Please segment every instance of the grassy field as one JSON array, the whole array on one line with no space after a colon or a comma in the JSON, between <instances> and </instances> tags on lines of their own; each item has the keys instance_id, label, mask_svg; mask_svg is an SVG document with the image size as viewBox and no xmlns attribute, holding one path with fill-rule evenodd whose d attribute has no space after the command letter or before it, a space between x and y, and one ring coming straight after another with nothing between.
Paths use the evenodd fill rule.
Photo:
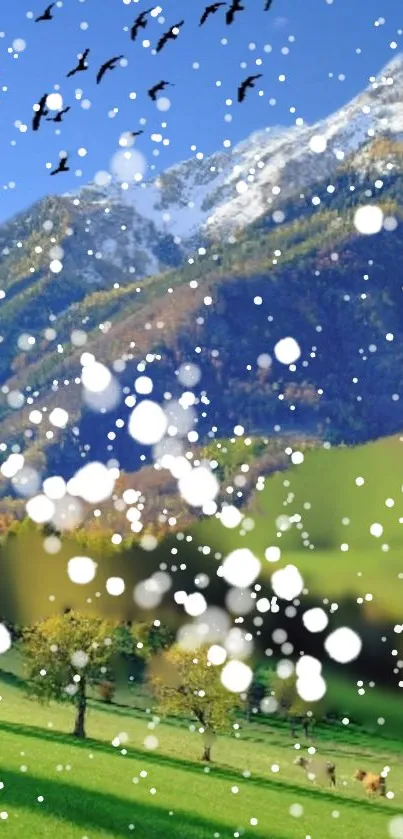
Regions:
<instances>
[{"instance_id":1,"label":"grassy field","mask_svg":"<svg viewBox=\"0 0 403 839\"><path fill-rule=\"evenodd\" d=\"M403 449L402 437L396 436L353 448L316 449L306 452L304 462L267 478L264 489L255 493L244 513L253 520L252 528L242 534L242 527L231 530L224 527L215 519L206 519L194 527L193 532L198 543L226 553L242 545L251 548L263 560L263 572L267 577L277 568L290 562L298 566L311 593L322 597L339 598L372 596L372 603L388 618L397 619L401 614L401 601L403 590L403 517L402 513ZM265 562L264 553L268 545L279 545L282 550L281 561L275 565ZM298 528L295 521L288 530L282 532L278 525L279 516L300 516ZM374 522L383 526L381 537L371 536L370 529Z\"/></svg>"},{"instance_id":2,"label":"grassy field","mask_svg":"<svg viewBox=\"0 0 403 839\"><path fill-rule=\"evenodd\" d=\"M331 699L330 707L333 712L337 714L338 726L343 717L348 717L350 721L349 734L350 741L354 730L361 740L363 730L370 735L392 739L400 737L401 730L402 702L400 690L387 690L381 683L357 682L356 676L331 669L327 664L323 669L327 684L327 691ZM116 705L128 708L131 713L143 713L153 707L153 699L145 681L133 682L118 681L113 699ZM0 678L14 684L20 684L26 679L26 671L23 658L17 644L1 656ZM268 725L275 724L270 716L259 715L259 725L248 722L248 731L253 730L258 737L264 735ZM89 689L89 695L93 701L100 701L99 692L95 686ZM276 719L275 726L289 725ZM364 684L364 693L359 692L360 684ZM332 731L330 737L339 736ZM380 726L378 719L383 720Z\"/></svg>"},{"instance_id":3,"label":"grassy field","mask_svg":"<svg viewBox=\"0 0 403 839\"><path fill-rule=\"evenodd\" d=\"M318 731L315 744L319 754L336 761L338 780L335 791L313 785L293 762L298 752L287 730L277 726L244 726L236 735L220 737L215 746L214 762L209 770L200 762L201 737L184 725L159 722L150 714L129 711L115 706L93 705L88 714L88 741L75 742L68 733L72 727L73 709L69 706L41 706L26 698L22 689L3 679L0 683L1 735L0 780L0 822L8 837L59 837L63 839L96 839L127 836L202 839L239 836L276 839L299 839L310 835L312 839L371 836L375 839L388 836L388 825L391 818L403 811L403 769L399 756L399 743L340 728L335 735L324 729ZM358 766L379 772L386 764L391 768L387 787L394 792L394 799L368 801L360 785L351 778ZM152 751L145 749L144 740L151 734L158 738L158 747ZM300 816L292 815L294 804L303 808ZM111 743L118 736L121 742L115 746ZM305 755L308 743L302 743L302 750Z\"/></svg>"},{"instance_id":4,"label":"grassy field","mask_svg":"<svg viewBox=\"0 0 403 839\"><path fill-rule=\"evenodd\" d=\"M49 556L44 549L42 534L28 528L0 546L0 569L2 576L0 603L3 615L23 625L29 624L49 613L51 596L54 609L61 610L67 606L81 609L90 596L102 614L118 617L131 615L133 606L132 591L135 584L158 568L161 562L172 564L172 547L187 567L175 571L178 582L186 590L193 586L195 574L201 570L200 554L197 548L208 547L209 553L203 553L202 567L214 580L217 561L213 555L219 551L224 555L241 546L249 547L262 559L262 574L268 584L273 570L288 563L294 563L303 574L305 585L313 598L327 598L341 602L347 598L363 598L363 610L390 621L400 622L403 587L403 446L400 435L353 448L314 449L306 451L304 463L267 477L263 491L256 491L243 511L248 528L226 529L216 517L205 518L190 528L193 541L179 544L175 534L166 539L151 554L135 546L128 552L114 551L107 540L104 549L95 557L99 565L96 580L83 590L68 580L66 573L67 560L73 555L84 553L91 555L91 544L85 546L66 536L59 554ZM111 575L121 575L126 581L126 592L119 598L105 597L105 580ZM265 549L271 545L280 545L282 552L281 560L275 564L265 561ZM290 529L284 531L279 528L279 516L292 518ZM382 525L383 531L379 538L370 534L372 524ZM38 577L46 578L46 586L37 586ZM170 600L166 609L172 612Z\"/></svg>"},{"instance_id":5,"label":"grassy field","mask_svg":"<svg viewBox=\"0 0 403 839\"><path fill-rule=\"evenodd\" d=\"M403 769L400 740L401 724L401 697L365 683L365 695L359 695L355 678L326 671L328 691L341 715L362 721L367 731L351 726L318 727L314 744L320 756L336 762L337 784L335 791L311 783L293 762L297 754L305 753L309 743L303 739L298 750L286 726L266 718L264 722L240 722L241 728L219 738L213 750L214 763L208 768L200 760L202 737L184 723L160 721L146 707L151 704L147 695L116 696L119 702L132 701L135 709L91 701L87 726L88 740L80 743L72 739L73 710L70 706L40 705L27 699L15 676L22 676L13 648L0 662L14 677L0 673L0 828L11 838L99 839L128 837L176 839L252 839L340 839L387 839L391 818L403 814ZM255 522L252 530L227 530L214 518L199 523L192 531L198 545L210 545L212 554L203 556L203 570L216 563L212 553L247 545L260 556L267 581L274 569L292 561L301 571L311 595L339 600L350 596L365 598L369 593L380 614L400 623L403 564L403 524L399 523L402 495L403 447L398 437L354 449L318 450L307 453L304 463L267 479L265 489L255 495L245 513ZM389 765L388 787L394 798L369 800L352 775L358 767L377 772ZM300 516L302 527L280 532L275 522L279 515ZM276 565L265 562L264 551L270 545L281 545L282 557ZM375 521L384 527L380 539L372 536L369 529ZM159 739L156 749L146 749L145 739L151 735Z\"/></svg>"}]
</instances>

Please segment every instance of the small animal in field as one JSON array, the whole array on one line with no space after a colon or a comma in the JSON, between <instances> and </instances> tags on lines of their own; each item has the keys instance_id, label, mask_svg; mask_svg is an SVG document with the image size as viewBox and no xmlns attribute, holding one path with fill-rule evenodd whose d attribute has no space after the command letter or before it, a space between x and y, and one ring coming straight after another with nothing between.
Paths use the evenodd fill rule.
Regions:
<instances>
[{"instance_id":1,"label":"small animal in field","mask_svg":"<svg viewBox=\"0 0 403 839\"><path fill-rule=\"evenodd\" d=\"M375 796L378 792L381 797L386 796L386 778L381 774L377 774L361 770L357 770L354 775L354 778L362 783L366 791L369 796Z\"/></svg>"},{"instance_id":2,"label":"small animal in field","mask_svg":"<svg viewBox=\"0 0 403 839\"><path fill-rule=\"evenodd\" d=\"M314 760L300 756L294 761L294 765L300 766L306 773L308 778L313 781L323 779L327 781L331 787L336 787L336 767L334 763L329 761Z\"/></svg>"}]
</instances>

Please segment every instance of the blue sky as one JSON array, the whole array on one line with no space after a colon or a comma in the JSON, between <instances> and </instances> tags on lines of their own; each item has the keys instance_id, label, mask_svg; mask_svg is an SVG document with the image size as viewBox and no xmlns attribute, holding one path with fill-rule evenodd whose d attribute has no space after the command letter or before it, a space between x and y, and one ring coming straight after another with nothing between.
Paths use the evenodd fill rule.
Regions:
<instances>
[{"instance_id":1,"label":"blue sky","mask_svg":"<svg viewBox=\"0 0 403 839\"><path fill-rule=\"evenodd\" d=\"M244 0L245 9L230 27L225 26L223 9L199 29L198 21L205 4L196 0L160 0L161 12L133 44L125 27L129 27L139 11L153 5L147 0L131 3L111 0L60 0L52 21L35 25L30 14L39 15L48 0L20 0L3 4L0 39L0 220L7 218L49 192L73 190L90 181L99 170L108 170L122 132L143 129L145 134L136 142L148 164L146 177L200 151L206 155L221 148L227 139L234 145L255 130L270 125L291 125L298 116L311 123L337 109L365 86L369 78L402 49L403 7L395 0L275 0L269 13L263 11L264 0ZM72 106L57 134L55 124L44 121L38 133L31 132L32 106L42 95L59 89L65 105ZM147 98L146 89L163 77L176 85L167 92L172 107L163 113ZM186 22L176 42L169 43L163 52L153 56L152 49L163 32L183 17ZM236 103L236 87L246 75L262 71L263 77L241 106ZM99 87L95 83L96 70L110 56L123 53L129 63L106 75ZM66 80L66 72L76 65L76 55L87 47L91 49L89 71ZM60 150L70 153L71 172L50 179L46 163L57 165ZM159 134L170 144L155 143L150 137ZM82 105L83 99L92 104L86 110ZM143 39L150 39L151 47L143 46ZM29 127L25 133L20 130L21 123ZM86 149L85 157L78 154L78 149ZM82 90L81 100L75 97L78 89Z\"/></svg>"}]
</instances>

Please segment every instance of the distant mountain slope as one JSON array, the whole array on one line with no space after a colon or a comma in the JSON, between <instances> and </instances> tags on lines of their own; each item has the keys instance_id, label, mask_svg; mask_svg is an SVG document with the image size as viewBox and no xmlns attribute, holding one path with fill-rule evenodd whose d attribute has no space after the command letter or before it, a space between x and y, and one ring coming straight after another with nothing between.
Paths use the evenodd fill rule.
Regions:
<instances>
[{"instance_id":1,"label":"distant mountain slope","mask_svg":"<svg viewBox=\"0 0 403 839\"><path fill-rule=\"evenodd\" d=\"M373 77L366 90L326 119L311 126L301 122L290 128L272 127L256 132L232 149L218 152L207 158L197 156L169 169L153 181L130 185L126 183L123 190L117 184L98 187L94 184L76 194L90 206L99 207L123 204L135 208L137 214L151 223L162 233L168 232L187 244L193 236L217 239L224 233L230 233L243 228L260 217L282 205L285 199L295 196L318 180L333 176L341 162L369 140L390 137L397 139L403 137L403 115L401 104L403 93L403 57L398 55L381 72L377 78ZM324 148L320 154L312 150L318 147L318 135Z\"/></svg>"},{"instance_id":2,"label":"distant mountain slope","mask_svg":"<svg viewBox=\"0 0 403 839\"><path fill-rule=\"evenodd\" d=\"M161 176L160 200L174 220L174 209L202 190L215 222L212 242L208 239L209 223L206 219L181 236L167 218L160 227L160 218L134 204L134 197L155 187L122 191L112 184L103 190L92 185L78 195L47 199L0 228L0 286L4 291L0 304L1 359L0 443L24 449L43 473L48 469L70 474L85 458L116 459L124 469L138 470L142 451L128 436L125 428L135 376L144 371L153 378L155 399L167 402L167 390L175 400L183 392L176 375L182 361L197 362L202 376L195 390L195 422L201 441L214 435L229 436L238 422L250 433L296 433L355 443L403 428L401 283L397 271L403 247L403 149L400 124L403 65L400 58L384 71L384 78L321 126L329 146L323 154L312 153L309 145L319 126L298 132L255 135L228 155L218 154L197 173L199 161L188 162ZM86 351L110 366L123 392L119 407L97 414L83 404L80 357ZM376 236L361 236L353 222L356 208L369 202L383 209L385 224ZM294 366L280 364L273 353L276 342L288 335L297 339L302 354ZM234 192L206 190L212 167L226 171ZM57 405L69 410L69 426L62 432L50 427L46 415ZM270 173L276 144L283 149L276 163L276 179L281 191L272 190ZM260 209L241 219L237 210L239 198ZM236 190L241 174L233 165L242 158L248 191ZM43 421L37 425L29 419L33 406L42 412ZM234 221L231 236L223 235L228 213ZM272 358L266 367L257 360L264 354ZM344 154L336 154L336 140Z\"/></svg>"}]
</instances>

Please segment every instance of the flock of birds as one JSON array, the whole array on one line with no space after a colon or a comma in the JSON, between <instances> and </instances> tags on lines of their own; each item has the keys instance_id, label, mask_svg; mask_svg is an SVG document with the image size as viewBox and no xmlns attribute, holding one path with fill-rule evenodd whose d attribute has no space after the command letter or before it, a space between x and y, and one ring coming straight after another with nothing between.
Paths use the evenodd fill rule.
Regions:
<instances>
[{"instance_id":1,"label":"flock of birds","mask_svg":"<svg viewBox=\"0 0 403 839\"><path fill-rule=\"evenodd\" d=\"M234 22L236 14L245 10L242 0L231 0L231 2L214 2L205 8L200 18L199 26L203 26L210 17L218 12L220 8L226 7L225 21L228 26ZM34 108L35 113L32 122L32 130L37 132L43 119L57 123L61 123L64 115L71 110L70 106L65 107L53 117L48 116L50 110L47 106L48 94L44 94ZM160 37L155 48L156 53L161 52L168 42L177 39L186 21L182 20L172 26ZM153 11L154 6L141 12L134 21L130 29L130 39L135 42L141 30L145 29L149 22L148 15ZM244 101L247 90L253 88L257 80L262 77L262 73L247 76L240 84L237 93L237 99L239 103ZM96 84L100 83L107 72L115 69L119 61L123 59L125 55L116 55L104 62L100 67L96 76ZM91 49L87 48L83 53L78 56L78 63L66 74L66 78L71 78L77 73L89 70L88 57ZM167 86L174 86L170 81L161 80L146 91L148 95L155 103L158 94L164 91ZM52 11L57 3L53 2L35 19L35 23L45 22L53 19ZM61 158L58 167L52 171L51 175L69 171L67 156ZM264 0L264 11L269 11L274 0ZM143 131L130 132L133 137L139 136Z\"/></svg>"}]
</instances>

